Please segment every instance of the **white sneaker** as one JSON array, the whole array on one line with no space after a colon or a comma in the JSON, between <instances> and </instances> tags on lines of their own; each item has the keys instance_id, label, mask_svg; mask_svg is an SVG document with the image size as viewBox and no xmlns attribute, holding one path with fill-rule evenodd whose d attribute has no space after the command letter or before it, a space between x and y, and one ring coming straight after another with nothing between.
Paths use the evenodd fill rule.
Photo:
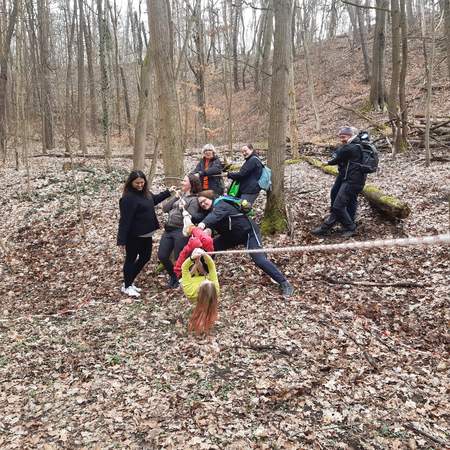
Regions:
<instances>
[{"instance_id":1,"label":"white sneaker","mask_svg":"<svg viewBox=\"0 0 450 450\"><path fill-rule=\"evenodd\" d=\"M132 286L139 294L142 290L142 288L137 287L133 282ZM126 288L125 287L125 285L123 282L122 284L122 289Z\"/></svg>"},{"instance_id":2,"label":"white sneaker","mask_svg":"<svg viewBox=\"0 0 450 450\"><path fill-rule=\"evenodd\" d=\"M140 297L140 295L138 291L132 286L130 286L127 288L126 289L123 285L121 289L122 292L130 297Z\"/></svg>"}]
</instances>

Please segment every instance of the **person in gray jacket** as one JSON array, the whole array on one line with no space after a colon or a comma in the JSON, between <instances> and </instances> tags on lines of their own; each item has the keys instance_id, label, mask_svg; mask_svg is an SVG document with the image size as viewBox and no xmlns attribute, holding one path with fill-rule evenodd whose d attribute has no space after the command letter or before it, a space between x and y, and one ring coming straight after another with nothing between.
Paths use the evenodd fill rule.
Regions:
<instances>
[{"instance_id":1,"label":"person in gray jacket","mask_svg":"<svg viewBox=\"0 0 450 450\"><path fill-rule=\"evenodd\" d=\"M183 235L183 210L185 210L192 216L197 216L202 213L202 209L200 208L196 194L201 190L201 185L198 177L193 175L188 175L184 177L181 186L181 190L163 204L163 212L168 213L168 217L164 227L164 232L161 238L158 250L158 258L161 262L168 273L169 277L168 288L177 288L179 285L178 279L174 273L173 264L170 257L173 251L175 261L181 251L187 243L189 238Z\"/></svg>"}]
</instances>

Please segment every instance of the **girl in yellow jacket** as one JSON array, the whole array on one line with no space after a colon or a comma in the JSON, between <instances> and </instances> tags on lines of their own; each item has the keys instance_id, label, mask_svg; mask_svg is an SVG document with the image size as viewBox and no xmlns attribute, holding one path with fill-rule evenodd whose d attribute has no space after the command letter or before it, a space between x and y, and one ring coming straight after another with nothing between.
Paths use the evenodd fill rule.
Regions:
<instances>
[{"instance_id":1,"label":"girl in yellow jacket","mask_svg":"<svg viewBox=\"0 0 450 450\"><path fill-rule=\"evenodd\" d=\"M208 333L216 321L218 316L218 299L220 292L220 288L215 265L213 260L203 249L195 248L190 257L186 259L182 265L182 288L188 300L196 305L189 322L188 330L192 331L196 334Z\"/></svg>"}]
</instances>

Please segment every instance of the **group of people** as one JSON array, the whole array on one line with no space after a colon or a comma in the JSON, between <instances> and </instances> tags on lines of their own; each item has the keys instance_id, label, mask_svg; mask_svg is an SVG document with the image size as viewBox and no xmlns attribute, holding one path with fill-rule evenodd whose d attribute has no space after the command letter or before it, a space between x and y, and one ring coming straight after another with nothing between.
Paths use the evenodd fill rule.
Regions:
<instances>
[{"instance_id":1,"label":"group of people","mask_svg":"<svg viewBox=\"0 0 450 450\"><path fill-rule=\"evenodd\" d=\"M223 166L212 144L206 144L203 149L202 158L192 172L185 176L179 189L174 186L157 194L150 192L145 174L139 170L131 172L125 184L120 204L120 217L117 243L124 249L125 259L123 270L124 281L121 292L132 297L139 297L141 289L134 284L135 279L151 256L153 235L160 226L154 208L166 199L162 209L167 216L158 250L158 257L168 274L168 288L177 289L181 284L186 297L196 305L190 320L189 329L197 333L207 332L217 319L217 302L220 289L214 259L208 253L225 250L244 244L248 250L263 248L260 230L256 222L224 194ZM342 144L328 164L338 164L339 174L331 191L331 212L320 227L311 231L316 235L327 234L335 224L341 222L346 236L352 235L356 229L355 218L358 194L364 185L366 175L361 175L349 164L358 157L356 130L350 127L343 127L339 133ZM252 206L261 190L258 182L264 166L250 143L240 149L245 161L239 171L224 174L239 186L238 197ZM275 264L267 258L264 252L249 253L253 262L277 283L284 297L291 297L294 292L293 287Z\"/></svg>"}]
</instances>

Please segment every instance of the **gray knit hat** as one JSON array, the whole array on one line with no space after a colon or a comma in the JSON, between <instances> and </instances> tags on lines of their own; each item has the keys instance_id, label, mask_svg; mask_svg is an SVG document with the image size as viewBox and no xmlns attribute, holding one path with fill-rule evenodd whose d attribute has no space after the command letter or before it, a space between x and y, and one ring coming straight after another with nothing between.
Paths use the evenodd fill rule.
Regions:
<instances>
[{"instance_id":1,"label":"gray knit hat","mask_svg":"<svg viewBox=\"0 0 450 450\"><path fill-rule=\"evenodd\" d=\"M204 145L202 150L203 152L207 151L211 151L215 152L215 148L213 144L212 144L209 143Z\"/></svg>"},{"instance_id":2,"label":"gray knit hat","mask_svg":"<svg viewBox=\"0 0 450 450\"><path fill-rule=\"evenodd\" d=\"M357 130L353 127L348 126L344 126L340 128L338 134L341 135L346 135L353 136L357 134Z\"/></svg>"}]
</instances>

